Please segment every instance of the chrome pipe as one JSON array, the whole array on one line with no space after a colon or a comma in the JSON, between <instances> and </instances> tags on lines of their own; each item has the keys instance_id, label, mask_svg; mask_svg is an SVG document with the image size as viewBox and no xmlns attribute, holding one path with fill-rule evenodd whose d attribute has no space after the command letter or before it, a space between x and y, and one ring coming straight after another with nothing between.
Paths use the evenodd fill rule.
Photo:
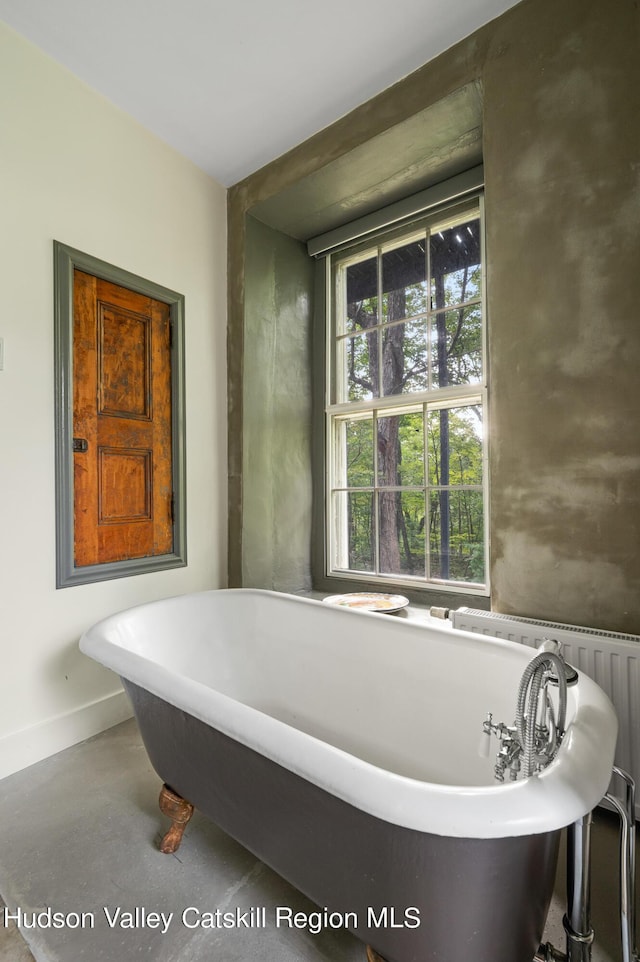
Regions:
<instances>
[{"instance_id":1,"label":"chrome pipe","mask_svg":"<svg viewBox=\"0 0 640 962\"><path fill-rule=\"evenodd\" d=\"M589 813L567 827L567 913L562 920L566 935L566 954L568 962L591 962L591 950L594 934L591 924L591 836L592 814Z\"/></svg>"},{"instance_id":2,"label":"chrome pipe","mask_svg":"<svg viewBox=\"0 0 640 962\"><path fill-rule=\"evenodd\" d=\"M610 792L604 797L613 806L620 818L620 918L623 962L639 962L636 945L635 896L635 860L636 856L635 817L635 784L630 775L621 769L614 767L613 774L625 782L625 796L624 803Z\"/></svg>"}]
</instances>

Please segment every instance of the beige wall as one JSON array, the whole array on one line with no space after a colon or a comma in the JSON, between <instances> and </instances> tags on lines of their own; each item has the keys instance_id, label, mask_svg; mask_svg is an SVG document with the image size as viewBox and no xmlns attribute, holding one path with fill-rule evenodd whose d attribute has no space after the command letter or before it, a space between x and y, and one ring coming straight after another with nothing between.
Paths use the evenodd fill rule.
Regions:
<instances>
[{"instance_id":1,"label":"beige wall","mask_svg":"<svg viewBox=\"0 0 640 962\"><path fill-rule=\"evenodd\" d=\"M243 368L254 349L247 340L244 281L253 284L246 255L245 214L257 204L285 193L297 183L469 83L479 83L483 98L483 157L485 166L488 267L490 393L491 557L492 606L495 610L640 633L640 412L639 243L640 96L639 11L633 0L562 0L525 0L514 8L392 88L232 189L229 200L230 579L241 584L246 570L246 547L260 535L242 442L256 436L255 403L248 406ZM259 391L283 389L284 371L265 377ZM262 479L276 500L279 496L273 476Z\"/></svg>"},{"instance_id":2,"label":"beige wall","mask_svg":"<svg viewBox=\"0 0 640 962\"><path fill-rule=\"evenodd\" d=\"M78 653L77 642L82 630L105 615L142 601L226 584L226 287L226 190L9 29L0 24L0 258L3 296L0 329L6 361L0 375L0 655L0 777L116 722L129 712L117 678ZM54 436L53 391L53 243L54 239L180 292L186 296L186 357L188 564L186 568L59 590L55 588Z\"/></svg>"}]
</instances>

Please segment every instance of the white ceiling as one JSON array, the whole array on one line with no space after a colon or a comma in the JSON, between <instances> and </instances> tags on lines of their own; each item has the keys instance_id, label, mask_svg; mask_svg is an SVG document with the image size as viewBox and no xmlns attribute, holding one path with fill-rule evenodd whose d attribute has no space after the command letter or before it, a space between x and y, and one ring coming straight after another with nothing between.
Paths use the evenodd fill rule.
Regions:
<instances>
[{"instance_id":1,"label":"white ceiling","mask_svg":"<svg viewBox=\"0 0 640 962\"><path fill-rule=\"evenodd\" d=\"M0 0L0 18L227 187L263 166L383 90L515 4L511 0L363 0L142 0Z\"/></svg>"}]
</instances>

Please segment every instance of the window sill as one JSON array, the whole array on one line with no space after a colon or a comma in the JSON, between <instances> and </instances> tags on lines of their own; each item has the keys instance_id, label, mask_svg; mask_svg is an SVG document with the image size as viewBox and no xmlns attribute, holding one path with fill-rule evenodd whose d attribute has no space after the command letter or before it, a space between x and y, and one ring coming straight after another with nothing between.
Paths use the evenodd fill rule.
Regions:
<instances>
[{"instance_id":1,"label":"window sill","mask_svg":"<svg viewBox=\"0 0 640 962\"><path fill-rule=\"evenodd\" d=\"M420 602L415 602L411 600L409 606L397 612L393 612L393 617L401 620L447 630L453 627L448 618L437 617L431 614L431 608L452 608L461 607L465 604L457 598L456 603L438 604L435 600L428 603L424 600ZM311 589L298 591L294 593L299 596L321 601L335 592L330 590ZM484 597L474 604L474 607L490 608L489 599Z\"/></svg>"}]
</instances>

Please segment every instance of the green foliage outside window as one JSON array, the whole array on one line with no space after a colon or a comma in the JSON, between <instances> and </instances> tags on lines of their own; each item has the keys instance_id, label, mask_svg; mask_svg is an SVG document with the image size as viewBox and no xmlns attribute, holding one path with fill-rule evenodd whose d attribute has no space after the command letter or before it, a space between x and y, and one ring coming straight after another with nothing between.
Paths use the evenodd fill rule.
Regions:
<instances>
[{"instance_id":1,"label":"green foliage outside window","mask_svg":"<svg viewBox=\"0 0 640 962\"><path fill-rule=\"evenodd\" d=\"M336 415L333 421L337 468L333 479L334 567L392 577L482 584L485 579L484 560L482 356L482 273L479 217L475 216L441 230L424 233L356 258L337 271L339 315L337 319L336 391L339 402L359 405L358 413Z\"/></svg>"}]
</instances>

